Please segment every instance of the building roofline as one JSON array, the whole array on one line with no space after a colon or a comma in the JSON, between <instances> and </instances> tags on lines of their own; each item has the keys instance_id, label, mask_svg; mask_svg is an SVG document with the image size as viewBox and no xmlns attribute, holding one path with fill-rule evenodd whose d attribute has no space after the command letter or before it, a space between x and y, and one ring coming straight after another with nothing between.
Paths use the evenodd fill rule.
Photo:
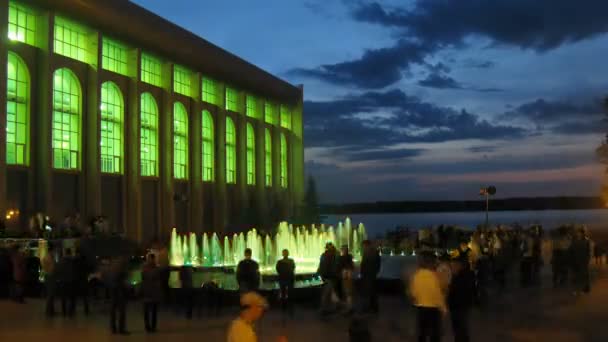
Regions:
<instances>
[{"instance_id":1,"label":"building roofline","mask_svg":"<svg viewBox=\"0 0 608 342\"><path fill-rule=\"evenodd\" d=\"M216 45L154 13L128 0L24 0L32 5L57 10L75 20L91 26L95 29L150 52L169 59L173 62L181 64L210 77L258 95L295 104L302 100L302 90L295 86L273 75ZM180 45L179 49L173 48Z\"/></svg>"}]
</instances>

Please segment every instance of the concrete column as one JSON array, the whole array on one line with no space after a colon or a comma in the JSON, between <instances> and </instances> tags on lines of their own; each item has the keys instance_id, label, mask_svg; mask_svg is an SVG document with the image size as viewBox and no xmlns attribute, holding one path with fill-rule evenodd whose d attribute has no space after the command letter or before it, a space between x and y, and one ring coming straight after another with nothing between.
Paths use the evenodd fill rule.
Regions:
<instances>
[{"instance_id":1,"label":"concrete column","mask_svg":"<svg viewBox=\"0 0 608 342\"><path fill-rule=\"evenodd\" d=\"M246 116L241 114L242 115L237 115L235 122L236 130L236 166L237 170L236 174L237 178L236 183L237 191L236 206L231 206L231 208L236 207L237 211L233 211L229 214L233 217L237 216L237 222L240 224L244 223L248 209L248 198L247 171L246 144L247 120Z\"/></svg>"},{"instance_id":2,"label":"concrete column","mask_svg":"<svg viewBox=\"0 0 608 342\"><path fill-rule=\"evenodd\" d=\"M160 181L161 227L159 236L169 236L171 230L175 225L175 220L173 176L173 150L174 146L173 137L173 99L171 93L171 87L173 80L173 65L167 62L163 67L163 92L159 112L159 121L160 137L159 142L160 161L159 165Z\"/></svg>"},{"instance_id":3,"label":"concrete column","mask_svg":"<svg viewBox=\"0 0 608 342\"><path fill-rule=\"evenodd\" d=\"M255 212L258 223L261 227L268 228L270 223L268 219L267 208L265 177L265 125L263 119L256 121L255 129L255 138L256 142L255 149L255 155L256 161L255 165L256 173L255 198Z\"/></svg>"},{"instance_id":4,"label":"concrete column","mask_svg":"<svg viewBox=\"0 0 608 342\"><path fill-rule=\"evenodd\" d=\"M101 35L97 32L97 65L93 66L89 65L87 72L87 83L83 85L83 91L86 95L85 101L85 106L83 106L82 138L83 148L81 172L84 182L84 198L84 210L80 210L84 215L85 219L102 214L101 211L101 180L100 157L100 122L101 114L100 110L101 90L101 84L99 80L99 72L101 61L102 51Z\"/></svg>"},{"instance_id":5,"label":"concrete column","mask_svg":"<svg viewBox=\"0 0 608 342\"><path fill-rule=\"evenodd\" d=\"M7 118L6 107L6 95L7 91L6 87L7 71L7 43L8 11L8 0L0 0L0 84L0 114L0 220L3 220L7 209L6 196L7 198L6 187L7 175L6 156L6 122Z\"/></svg>"},{"instance_id":6,"label":"concrete column","mask_svg":"<svg viewBox=\"0 0 608 342\"><path fill-rule=\"evenodd\" d=\"M225 110L220 108L214 113L215 125L215 164L214 197L213 209L214 211L214 230L218 232L223 232L225 228L227 220L227 212L226 179L226 150L225 146L226 122L226 117Z\"/></svg>"},{"instance_id":7,"label":"concrete column","mask_svg":"<svg viewBox=\"0 0 608 342\"><path fill-rule=\"evenodd\" d=\"M202 106L200 100L200 86L201 80L200 73L196 73L193 77L193 96L190 106L189 135L190 142L189 155L190 162L189 179L190 194L189 201L190 231L199 233L202 232L203 222L203 192L202 169Z\"/></svg>"},{"instance_id":8,"label":"concrete column","mask_svg":"<svg viewBox=\"0 0 608 342\"><path fill-rule=\"evenodd\" d=\"M282 205L280 200L281 196L282 190L280 182L280 145L281 129L277 126L273 126L271 131L272 137L272 156L273 178L273 185L269 195L272 196L273 202L273 206L271 209L271 217L281 220L285 218L281 213L279 209L280 209Z\"/></svg>"},{"instance_id":9,"label":"concrete column","mask_svg":"<svg viewBox=\"0 0 608 342\"><path fill-rule=\"evenodd\" d=\"M125 147L124 162L126 187L125 205L123 206L126 225L127 236L136 241L143 242L144 233L142 225L141 213L141 181L140 160L141 156L140 151L141 146L140 127L140 100L138 82L137 76L130 78L125 115L125 127L124 131L125 141ZM136 70L140 70L139 61L140 50L134 50L133 57L130 61L132 65L137 65ZM153 227L146 227L146 229L153 229ZM133 75L138 75L136 71Z\"/></svg>"},{"instance_id":10,"label":"concrete column","mask_svg":"<svg viewBox=\"0 0 608 342\"><path fill-rule=\"evenodd\" d=\"M290 150L289 152L290 158L288 170L290 177L289 189L292 201L292 206L296 212L292 213L297 217L301 217L303 208L303 204L305 193L305 163L303 137L303 86L299 86L301 93L300 99L292 111L292 132L289 146Z\"/></svg>"},{"instance_id":11,"label":"concrete column","mask_svg":"<svg viewBox=\"0 0 608 342\"><path fill-rule=\"evenodd\" d=\"M35 201L34 210L49 214L51 208L52 198L52 143L51 138L52 118L53 72L50 63L50 58L52 51L52 36L54 21L54 12L48 12L40 17L37 23L37 39L40 50L37 56L37 85L32 84L32 98L38 98L36 110L30 112L31 132L31 166L34 170L35 178Z\"/></svg>"}]
</instances>

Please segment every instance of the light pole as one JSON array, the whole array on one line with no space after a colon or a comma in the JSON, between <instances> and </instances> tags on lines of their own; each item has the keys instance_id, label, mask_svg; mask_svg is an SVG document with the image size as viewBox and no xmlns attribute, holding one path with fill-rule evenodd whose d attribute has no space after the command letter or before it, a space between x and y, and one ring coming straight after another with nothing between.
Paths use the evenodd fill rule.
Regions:
<instances>
[{"instance_id":1,"label":"light pole","mask_svg":"<svg viewBox=\"0 0 608 342\"><path fill-rule=\"evenodd\" d=\"M485 214L485 228L488 228L489 220L489 197L495 194L497 189L493 186L489 186L480 189L480 194L481 196L485 196L486 203Z\"/></svg>"}]
</instances>

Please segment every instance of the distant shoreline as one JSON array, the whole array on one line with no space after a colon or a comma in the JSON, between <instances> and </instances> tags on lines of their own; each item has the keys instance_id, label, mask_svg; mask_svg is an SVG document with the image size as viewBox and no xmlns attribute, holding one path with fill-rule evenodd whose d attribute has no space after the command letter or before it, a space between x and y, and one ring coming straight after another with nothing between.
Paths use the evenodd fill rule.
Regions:
<instances>
[{"instance_id":1,"label":"distant shoreline","mask_svg":"<svg viewBox=\"0 0 608 342\"><path fill-rule=\"evenodd\" d=\"M485 200L476 200L474 201L410 201L388 202L355 203L345 204L326 204L320 206L320 212L326 215L367 214L389 214L412 213L431 213L454 212L474 212L485 211ZM491 199L490 206L490 211L518 211L567 210L604 209L606 207L600 197L537 197L535 198L521 198Z\"/></svg>"}]
</instances>

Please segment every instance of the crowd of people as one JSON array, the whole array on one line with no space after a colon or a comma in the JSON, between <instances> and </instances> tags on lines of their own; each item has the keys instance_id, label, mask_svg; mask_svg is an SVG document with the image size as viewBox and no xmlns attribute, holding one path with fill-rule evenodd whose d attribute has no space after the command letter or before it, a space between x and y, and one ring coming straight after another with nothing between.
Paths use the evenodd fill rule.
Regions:
<instances>
[{"instance_id":1,"label":"crowd of people","mask_svg":"<svg viewBox=\"0 0 608 342\"><path fill-rule=\"evenodd\" d=\"M499 292L515 285L512 278L519 278L520 287L540 286L540 270L550 256L553 287L571 287L576 295L590 291L589 264L595 249L586 230L574 227L562 227L551 232L548 240L540 226L527 229L479 229L468 235L460 234L455 245L451 235L443 233L420 234L415 244L419 263L416 271L407 278L407 290L416 309L418 320L418 336L420 341L439 341L442 317L449 313L455 341L469 341L468 317L472 306L486 304L490 285ZM96 280L103 285L110 309L109 328L114 334L128 334L126 320L126 306L132 287L129 281L129 263L127 257L116 257L92 263L76 248L53 248L52 243L42 261L26 249L15 246L0 250L0 277L0 284L6 283L13 299L18 302L24 302L25 289L38 280L38 268L44 281L46 297L46 316L56 317L55 302L61 301L61 315L68 319L75 316L77 304L81 302L85 316L89 314L89 297L97 292L93 285ZM362 256L357 270L348 245L339 248L328 242L319 260L318 274L323 282L320 294L320 317L339 314L351 317L354 313L373 314L378 312L377 279L381 264L381 253L373 243L368 240L362 242ZM238 283L242 310L239 316L229 327L228 342L251 341L246 337L255 336L254 324L269 306L266 300L259 295L261 280L259 264L252 258L252 250L246 249L234 275ZM170 270L166 253L149 253L143 265L140 291L143 307L143 321L146 332L153 333L157 330L159 306L167 300L169 293L168 283ZM286 248L276 264L279 303L286 317L294 317L294 289L297 265ZM192 318L194 289L192 267L184 267L179 270L180 287L178 296L187 318ZM352 336L360 336L352 341L369 341L369 334L362 323L353 325ZM203 290L218 293L218 287L211 282L203 285ZM218 296L211 295L209 300L217 300ZM519 277L511 277L515 273L519 273Z\"/></svg>"}]
</instances>

